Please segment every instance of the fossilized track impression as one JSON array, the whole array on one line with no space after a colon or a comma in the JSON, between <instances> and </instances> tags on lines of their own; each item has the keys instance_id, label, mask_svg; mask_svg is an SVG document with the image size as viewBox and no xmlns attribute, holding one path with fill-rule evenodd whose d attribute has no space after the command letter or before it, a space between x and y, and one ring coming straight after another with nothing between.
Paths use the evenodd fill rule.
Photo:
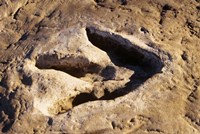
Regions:
<instances>
[{"instance_id":1,"label":"fossilized track impression","mask_svg":"<svg viewBox=\"0 0 200 134\"><path fill-rule=\"evenodd\" d=\"M160 72L164 65L159 56L158 56L153 52L147 50L136 45L127 39L119 35L105 31L99 30L93 27L88 27L84 30L87 41L90 42L90 46L93 49L89 49L88 45L84 46L77 46L73 44L79 44L77 39L73 42L71 46L68 44L66 48L71 54L65 52L59 55L57 50L55 48L54 52L50 51L45 52L38 55L36 61L36 67L42 70L53 70L62 71L70 76L76 77L77 83L83 82L89 83L90 86L78 86L73 89L80 91L72 95L67 97L67 99L62 99L56 103L57 107L62 107L63 111L89 101L102 100L108 100L117 98L131 92L155 74ZM70 106L65 108L65 103L71 103ZM55 113L62 113L62 110ZM77 89L82 87L86 89ZM76 53L71 53L73 51Z\"/></svg>"}]
</instances>

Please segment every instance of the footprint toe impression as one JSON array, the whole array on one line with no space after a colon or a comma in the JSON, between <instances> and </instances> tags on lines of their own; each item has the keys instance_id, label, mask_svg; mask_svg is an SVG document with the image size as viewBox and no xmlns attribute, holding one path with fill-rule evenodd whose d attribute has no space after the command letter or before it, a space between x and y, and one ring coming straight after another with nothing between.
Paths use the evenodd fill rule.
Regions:
<instances>
[{"instance_id":1,"label":"footprint toe impression","mask_svg":"<svg viewBox=\"0 0 200 134\"><path fill-rule=\"evenodd\" d=\"M46 115L57 114L62 113L76 106L89 101L102 100L108 100L117 98L131 92L155 74L161 71L163 64L160 58L155 53L140 47L129 40L117 34L99 30L93 27L88 27L85 29L78 29L76 28L64 30L57 34L55 40L42 48L37 53L35 62L26 63L24 67L24 71L26 75L30 75L32 78L31 90L34 95L34 107Z\"/></svg>"}]
</instances>

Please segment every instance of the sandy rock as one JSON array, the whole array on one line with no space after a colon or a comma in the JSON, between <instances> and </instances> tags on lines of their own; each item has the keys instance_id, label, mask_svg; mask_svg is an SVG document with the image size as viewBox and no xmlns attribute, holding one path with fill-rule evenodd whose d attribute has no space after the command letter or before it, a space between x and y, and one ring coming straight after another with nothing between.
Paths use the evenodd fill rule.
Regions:
<instances>
[{"instance_id":1,"label":"sandy rock","mask_svg":"<svg viewBox=\"0 0 200 134\"><path fill-rule=\"evenodd\" d=\"M200 70L199 23L199 0L190 1L186 0L180 1L167 0L158 1L140 0L142 1L124 0L59 0L55 1L43 0L1 0L0 5L0 124L1 133L123 133L146 134L162 133L167 134L176 133L199 134L200 130L199 103L200 105L200 81L199 74Z\"/></svg>"},{"instance_id":2,"label":"sandy rock","mask_svg":"<svg viewBox=\"0 0 200 134\"><path fill-rule=\"evenodd\" d=\"M39 69L35 67L35 64L30 62L31 61L26 61L23 68L24 72L24 77L26 77L28 81L29 78L30 83L26 83L30 86L28 89L34 97L34 107L45 115L57 114L65 111L70 109L72 106L70 101L72 101L75 96L81 92L91 92L92 88L91 84L80 80L73 77L65 73L59 71L51 70L39 70Z\"/></svg>"}]
</instances>

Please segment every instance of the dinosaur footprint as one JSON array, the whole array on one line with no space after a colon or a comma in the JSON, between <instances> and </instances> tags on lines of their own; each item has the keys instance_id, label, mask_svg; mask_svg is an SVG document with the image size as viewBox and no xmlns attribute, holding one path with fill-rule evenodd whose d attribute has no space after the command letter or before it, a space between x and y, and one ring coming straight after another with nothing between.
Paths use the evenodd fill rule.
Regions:
<instances>
[{"instance_id":1,"label":"dinosaur footprint","mask_svg":"<svg viewBox=\"0 0 200 134\"><path fill-rule=\"evenodd\" d=\"M33 60L25 60L23 68L23 72L26 77L31 79L31 83L28 85L34 97L34 108L46 115L52 115L65 112L73 107L89 101L114 99L124 95L132 91L146 81L146 80L162 70L164 64L154 50L138 40L133 38L135 42L129 40L120 35L106 31L102 31L92 27L85 28L72 28L61 31L52 37L51 41L41 47L36 48L32 54Z\"/></svg>"}]
</instances>

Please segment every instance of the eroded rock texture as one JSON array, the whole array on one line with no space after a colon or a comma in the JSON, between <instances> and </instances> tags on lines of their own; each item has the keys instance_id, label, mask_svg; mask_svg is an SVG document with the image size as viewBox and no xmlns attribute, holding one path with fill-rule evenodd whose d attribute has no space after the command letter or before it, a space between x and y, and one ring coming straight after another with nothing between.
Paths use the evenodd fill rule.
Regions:
<instances>
[{"instance_id":1,"label":"eroded rock texture","mask_svg":"<svg viewBox=\"0 0 200 134\"><path fill-rule=\"evenodd\" d=\"M45 0L41 1L33 0L8 0L0 2L0 81L0 128L2 133L136 133L140 134L167 133L200 133L200 121L198 104L200 104L199 83L199 46L200 42L199 37L199 1L158 1L110 0L70 0L66 1L62 0L55 1Z\"/></svg>"}]
</instances>

